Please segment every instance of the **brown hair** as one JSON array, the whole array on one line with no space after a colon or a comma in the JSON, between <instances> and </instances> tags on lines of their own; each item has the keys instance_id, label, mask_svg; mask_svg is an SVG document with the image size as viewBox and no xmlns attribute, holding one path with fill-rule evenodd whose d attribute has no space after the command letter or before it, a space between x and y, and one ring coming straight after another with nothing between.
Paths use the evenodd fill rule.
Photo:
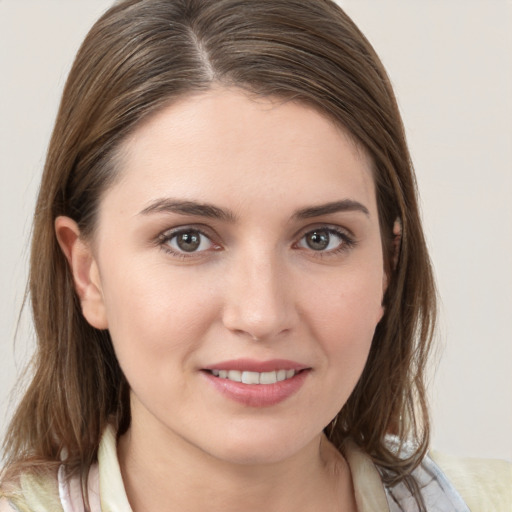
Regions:
<instances>
[{"instance_id":1,"label":"brown hair","mask_svg":"<svg viewBox=\"0 0 512 512\"><path fill-rule=\"evenodd\" d=\"M99 200L116 177L116 149L143 119L182 95L208 90L214 84L240 87L254 94L296 100L312 105L344 128L372 158L385 260L390 282L384 298L385 313L376 330L366 367L352 395L326 432L339 450L348 435L380 465L402 479L418 464L428 447L429 425L423 376L435 321L435 289L418 210L415 179L396 102L387 74L370 44L344 12L331 0L126 0L113 5L92 28L79 51L66 84L49 148L35 214L29 287L38 344L33 366L33 377L11 423L4 445L8 472L58 464L64 447L70 469L84 471L96 459L100 436L109 421L122 433L129 427L130 417L127 385L114 353L108 331L97 331L84 320L69 268L56 240L53 221L61 214L75 219L85 237L93 233ZM404 459L384 440L390 432L402 441L413 438L416 448ZM403 229L397 264L393 264L393 225L398 218Z\"/></svg>"}]
</instances>

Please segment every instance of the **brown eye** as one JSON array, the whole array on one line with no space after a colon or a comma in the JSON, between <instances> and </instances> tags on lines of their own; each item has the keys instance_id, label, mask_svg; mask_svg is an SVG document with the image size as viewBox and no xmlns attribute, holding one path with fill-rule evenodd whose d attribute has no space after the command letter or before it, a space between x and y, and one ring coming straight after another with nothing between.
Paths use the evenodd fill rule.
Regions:
<instances>
[{"instance_id":1,"label":"brown eye","mask_svg":"<svg viewBox=\"0 0 512 512\"><path fill-rule=\"evenodd\" d=\"M330 233L326 230L316 230L304 235L305 242L310 249L317 251L321 251L326 249L329 245L331 237Z\"/></svg>"},{"instance_id":2,"label":"brown eye","mask_svg":"<svg viewBox=\"0 0 512 512\"><path fill-rule=\"evenodd\" d=\"M176 236L176 243L180 249L186 252L191 252L196 251L199 247L201 243L201 235L196 232L186 232L180 234Z\"/></svg>"},{"instance_id":3,"label":"brown eye","mask_svg":"<svg viewBox=\"0 0 512 512\"><path fill-rule=\"evenodd\" d=\"M198 230L188 229L189 230L180 231L169 236L165 243L175 252L188 253L198 252L207 250L211 248L213 244L209 238Z\"/></svg>"},{"instance_id":4,"label":"brown eye","mask_svg":"<svg viewBox=\"0 0 512 512\"><path fill-rule=\"evenodd\" d=\"M305 233L299 241L297 246L303 249L307 249L317 252L323 252L333 254L351 247L355 245L355 241L345 233L337 229L329 227L321 227Z\"/></svg>"}]
</instances>

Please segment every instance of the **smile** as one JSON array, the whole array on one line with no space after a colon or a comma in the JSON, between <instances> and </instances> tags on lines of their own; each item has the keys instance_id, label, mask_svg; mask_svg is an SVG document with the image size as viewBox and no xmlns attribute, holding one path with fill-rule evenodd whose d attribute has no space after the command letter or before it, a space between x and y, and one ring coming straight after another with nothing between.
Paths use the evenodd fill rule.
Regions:
<instances>
[{"instance_id":1,"label":"smile","mask_svg":"<svg viewBox=\"0 0 512 512\"><path fill-rule=\"evenodd\" d=\"M223 396L246 407L268 407L276 405L290 398L299 391L312 371L311 367L295 361L280 359L261 361L250 359L238 359L222 362L218 361L210 366L201 368L201 373L213 388Z\"/></svg>"},{"instance_id":2,"label":"smile","mask_svg":"<svg viewBox=\"0 0 512 512\"><path fill-rule=\"evenodd\" d=\"M290 370L282 369L265 372L246 371L234 370L224 370L212 369L211 372L214 376L223 379L227 379L234 382L240 382L244 384L249 384L268 385L287 380L293 378L297 372L291 368Z\"/></svg>"}]
</instances>

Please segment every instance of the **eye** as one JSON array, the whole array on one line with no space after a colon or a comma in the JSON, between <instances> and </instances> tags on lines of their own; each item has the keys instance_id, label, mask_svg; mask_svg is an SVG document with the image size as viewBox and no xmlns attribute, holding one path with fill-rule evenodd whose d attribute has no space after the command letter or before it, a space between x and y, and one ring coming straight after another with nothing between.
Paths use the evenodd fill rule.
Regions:
<instances>
[{"instance_id":1,"label":"eye","mask_svg":"<svg viewBox=\"0 0 512 512\"><path fill-rule=\"evenodd\" d=\"M202 252L215 247L212 241L204 234L200 230L188 228L164 234L162 241L165 248L171 252L180 254Z\"/></svg>"},{"instance_id":2,"label":"eye","mask_svg":"<svg viewBox=\"0 0 512 512\"><path fill-rule=\"evenodd\" d=\"M298 247L312 250L318 252L338 252L354 245L354 241L346 234L333 228L329 228L325 227L312 230L306 233L300 240L297 245Z\"/></svg>"}]
</instances>

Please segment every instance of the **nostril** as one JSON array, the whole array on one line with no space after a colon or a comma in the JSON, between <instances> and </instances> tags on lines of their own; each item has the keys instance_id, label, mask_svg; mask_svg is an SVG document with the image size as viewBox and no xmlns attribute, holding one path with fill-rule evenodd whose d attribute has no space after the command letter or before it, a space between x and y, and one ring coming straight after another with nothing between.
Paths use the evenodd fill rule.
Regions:
<instances>
[{"instance_id":1,"label":"nostril","mask_svg":"<svg viewBox=\"0 0 512 512\"><path fill-rule=\"evenodd\" d=\"M241 338L245 338L252 341L260 341L275 337L292 329L297 320L298 316L294 306L295 302L286 289L281 286L277 286L277 279L271 279L267 277L260 279L251 273L251 277L241 276L237 273L231 274L224 290L224 304L222 314L223 325L231 332Z\"/></svg>"}]
</instances>

